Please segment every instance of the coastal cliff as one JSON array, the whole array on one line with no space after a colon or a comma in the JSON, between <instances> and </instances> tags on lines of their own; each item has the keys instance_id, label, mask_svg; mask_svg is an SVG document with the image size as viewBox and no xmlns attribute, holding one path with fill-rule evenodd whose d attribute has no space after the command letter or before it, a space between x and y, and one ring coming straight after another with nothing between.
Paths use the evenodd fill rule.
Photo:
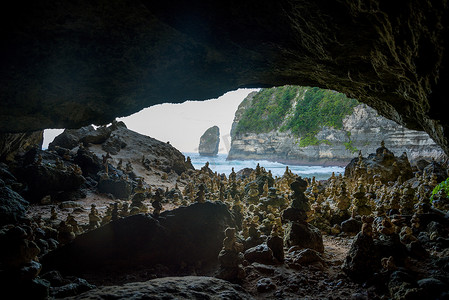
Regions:
<instances>
[{"instance_id":1,"label":"coastal cliff","mask_svg":"<svg viewBox=\"0 0 449 300\"><path fill-rule=\"evenodd\" d=\"M257 106L259 110L265 111L265 115L258 118L262 120L269 119L274 106L285 93L274 91L280 88L265 89L266 94L268 90L272 95L270 99L266 104L261 106L258 93L252 93L243 101L236 112L231 132L231 147L227 160L238 160L261 159L291 164L312 165L346 165L359 149L364 154L373 153L383 140L388 147L394 153L399 155L406 152L411 162L420 159L439 159L444 157L444 153L438 145L424 132L406 129L396 123L381 116L373 109L364 104L355 102L340 115L341 123L326 121L325 107L311 108L322 122L328 124L320 126L318 130L311 128L306 131L294 126L300 118L301 122L310 116L294 119L295 107L300 106L304 107L315 103L304 102L309 97L308 93L314 93L317 89L297 87L295 96L290 101L290 107L286 108L283 116L277 125L267 130L261 130L240 126L239 121L247 122L245 113ZM338 106L342 102L336 102ZM346 101L343 97L341 101Z\"/></svg>"}]
</instances>

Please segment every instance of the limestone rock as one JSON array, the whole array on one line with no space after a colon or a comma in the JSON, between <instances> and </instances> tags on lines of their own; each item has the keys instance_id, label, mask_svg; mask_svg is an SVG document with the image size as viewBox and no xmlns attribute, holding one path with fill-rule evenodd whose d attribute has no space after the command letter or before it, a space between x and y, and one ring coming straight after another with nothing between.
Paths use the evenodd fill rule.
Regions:
<instances>
[{"instance_id":1,"label":"limestone rock","mask_svg":"<svg viewBox=\"0 0 449 300\"><path fill-rule=\"evenodd\" d=\"M359 150L363 153L374 153L381 141L385 141L391 151L398 154L406 151L411 154L409 159L413 161L419 158L436 159L444 157L444 152L428 135L422 132L407 129L400 125L379 115L375 110L362 104L355 107L352 113L342 120L342 129L337 129L330 127L323 127L316 135L317 139L327 142L303 147L298 146L300 139L290 132L286 132L278 129L265 133L247 132L239 134L232 134L231 147L227 158L231 160L248 159L266 159L280 162L305 165L315 164L326 165L347 165L354 156L353 151ZM232 128L236 128L244 111L251 108L250 102L245 100L236 112ZM250 101L254 95L248 95ZM348 151L348 144L352 147Z\"/></svg>"},{"instance_id":2,"label":"limestone rock","mask_svg":"<svg viewBox=\"0 0 449 300\"><path fill-rule=\"evenodd\" d=\"M67 299L122 299L161 299L209 299L213 300L224 299L234 299L239 300L254 299L243 288L238 285L230 283L224 280L210 277L190 276L184 277L168 277L155 279L144 282L138 282L130 283L119 286L104 286L87 292L72 298Z\"/></svg>"},{"instance_id":3,"label":"limestone rock","mask_svg":"<svg viewBox=\"0 0 449 300\"><path fill-rule=\"evenodd\" d=\"M200 155L205 156L214 156L218 154L219 145L220 139L220 131L218 126L215 126L208 128L201 137L198 150Z\"/></svg>"}]
</instances>

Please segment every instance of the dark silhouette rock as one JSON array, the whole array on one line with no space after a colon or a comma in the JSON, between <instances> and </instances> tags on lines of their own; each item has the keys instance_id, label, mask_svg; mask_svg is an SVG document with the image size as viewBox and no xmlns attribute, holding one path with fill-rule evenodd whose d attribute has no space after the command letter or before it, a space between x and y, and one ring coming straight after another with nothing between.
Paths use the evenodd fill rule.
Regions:
<instances>
[{"instance_id":1,"label":"dark silhouette rock","mask_svg":"<svg viewBox=\"0 0 449 300\"><path fill-rule=\"evenodd\" d=\"M341 231L345 233L353 234L357 234L361 229L362 227L362 223L360 220L353 218L349 218L349 219L342 222L341 223Z\"/></svg>"},{"instance_id":2,"label":"dark silhouette rock","mask_svg":"<svg viewBox=\"0 0 449 300\"><path fill-rule=\"evenodd\" d=\"M26 194L26 198L31 200L38 201L44 196L62 192L74 191L78 190L85 181L84 177L73 170L69 168L70 165L63 169L59 168L54 165L29 165L23 168L21 177L28 186L28 190Z\"/></svg>"},{"instance_id":3,"label":"dark silhouette rock","mask_svg":"<svg viewBox=\"0 0 449 300\"><path fill-rule=\"evenodd\" d=\"M270 264L274 263L274 259L272 250L265 243L260 245L259 245L249 249L245 251L244 256L247 261L251 263L256 262L266 264Z\"/></svg>"},{"instance_id":4,"label":"dark silhouette rock","mask_svg":"<svg viewBox=\"0 0 449 300\"><path fill-rule=\"evenodd\" d=\"M225 205L217 203L206 202L201 204L197 203L187 207L181 207L174 210L162 212L157 220L148 215L139 214L113 221L104 226L79 236L72 242L50 253L43 257L43 266L48 270L57 269L63 274L77 275L85 272L94 273L113 271L127 272L137 267L149 267L159 264L178 269L181 264L193 265L200 262L204 264L217 262L217 258L222 246L225 228L233 225L233 220Z\"/></svg>"},{"instance_id":5,"label":"dark silhouette rock","mask_svg":"<svg viewBox=\"0 0 449 300\"><path fill-rule=\"evenodd\" d=\"M7 224L13 224L24 218L26 213L27 207L29 203L25 200L17 193L4 184L4 183L0 178L0 226Z\"/></svg>"},{"instance_id":6,"label":"dark silhouette rock","mask_svg":"<svg viewBox=\"0 0 449 300\"><path fill-rule=\"evenodd\" d=\"M277 261L282 262L284 261L284 243L282 238L276 235L274 236L269 236L267 240L267 246L271 249L273 253L273 257L277 259Z\"/></svg>"},{"instance_id":7,"label":"dark silhouette rock","mask_svg":"<svg viewBox=\"0 0 449 300\"><path fill-rule=\"evenodd\" d=\"M36 132L16 133L18 134L8 133L0 133L0 161L13 161L17 154L23 154L28 151L32 148L41 148L43 143L43 131L34 131Z\"/></svg>"},{"instance_id":8,"label":"dark silhouette rock","mask_svg":"<svg viewBox=\"0 0 449 300\"><path fill-rule=\"evenodd\" d=\"M116 198L126 200L128 200L131 195L133 190L132 185L132 181L119 178L115 179L109 178L104 178L106 179L101 178L98 183L97 188L100 193L108 194L112 194Z\"/></svg>"},{"instance_id":9,"label":"dark silhouette rock","mask_svg":"<svg viewBox=\"0 0 449 300\"><path fill-rule=\"evenodd\" d=\"M219 145L220 139L220 132L219 127L215 126L208 128L201 137L200 140L198 151L200 155L205 156L214 156L218 154Z\"/></svg>"},{"instance_id":10,"label":"dark silhouette rock","mask_svg":"<svg viewBox=\"0 0 449 300\"><path fill-rule=\"evenodd\" d=\"M356 236L353 242L342 267L343 269L353 280L361 282L369 278L376 272L381 268L381 257L375 246L372 236L365 235L360 232Z\"/></svg>"},{"instance_id":11,"label":"dark silhouette rock","mask_svg":"<svg viewBox=\"0 0 449 300\"><path fill-rule=\"evenodd\" d=\"M49 145L49 149L53 149L57 146L69 149L73 149L81 143L101 144L105 142L109 137L112 130L108 127L100 127L96 129L91 125L76 129L65 129L64 132L57 136L55 138Z\"/></svg>"},{"instance_id":12,"label":"dark silhouette rock","mask_svg":"<svg viewBox=\"0 0 449 300\"><path fill-rule=\"evenodd\" d=\"M307 223L289 222L285 230L284 242L285 246L289 247L294 246L298 246L304 248L309 248L315 250L319 252L324 252L324 247L322 237L320 230L313 226Z\"/></svg>"}]
</instances>

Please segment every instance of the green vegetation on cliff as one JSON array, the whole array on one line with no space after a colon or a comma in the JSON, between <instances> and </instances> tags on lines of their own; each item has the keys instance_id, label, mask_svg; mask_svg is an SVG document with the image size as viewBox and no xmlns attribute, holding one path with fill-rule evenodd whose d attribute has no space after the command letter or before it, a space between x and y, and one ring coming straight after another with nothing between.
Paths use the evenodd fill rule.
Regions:
<instances>
[{"instance_id":1,"label":"green vegetation on cliff","mask_svg":"<svg viewBox=\"0 0 449 300\"><path fill-rule=\"evenodd\" d=\"M262 89L253 97L251 105L247 108L237 126L236 130L236 134L252 132L250 133L260 133L267 132L278 129L292 105L291 102L299 93L305 89L304 87L294 86L285 86L277 88Z\"/></svg>"},{"instance_id":2,"label":"green vegetation on cliff","mask_svg":"<svg viewBox=\"0 0 449 300\"><path fill-rule=\"evenodd\" d=\"M351 114L358 101L347 97L344 94L329 90L322 89L315 87L285 86L276 88L263 89L254 96L251 104L243 114L236 128L236 134L251 133L262 133L274 130L286 131L290 130L295 136L301 137L299 146L315 145L325 142L317 139L316 135L323 126L333 127L337 129L341 129L343 125L342 121L346 115Z\"/></svg>"}]
</instances>

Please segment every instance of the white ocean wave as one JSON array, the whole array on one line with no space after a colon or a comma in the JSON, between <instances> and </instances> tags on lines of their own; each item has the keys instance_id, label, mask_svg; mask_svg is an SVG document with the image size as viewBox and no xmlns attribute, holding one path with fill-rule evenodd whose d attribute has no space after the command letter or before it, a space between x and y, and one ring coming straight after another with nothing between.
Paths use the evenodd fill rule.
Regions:
<instances>
[{"instance_id":1,"label":"white ocean wave","mask_svg":"<svg viewBox=\"0 0 449 300\"><path fill-rule=\"evenodd\" d=\"M207 157L201 156L197 153L184 153L185 156L189 156L195 169L199 169L204 166L206 162L209 162L210 169L220 174L224 173L228 176L234 166L235 173L244 168L255 168L258 163L267 170L271 170L273 176L282 176L285 171L286 165L281 163L262 160L240 160L226 161L226 154L220 154L214 157ZM307 177L312 177L314 176L319 180L329 179L333 171L337 175L344 172L344 168L335 166L303 166L289 165L289 169L294 173L300 176Z\"/></svg>"}]
</instances>

